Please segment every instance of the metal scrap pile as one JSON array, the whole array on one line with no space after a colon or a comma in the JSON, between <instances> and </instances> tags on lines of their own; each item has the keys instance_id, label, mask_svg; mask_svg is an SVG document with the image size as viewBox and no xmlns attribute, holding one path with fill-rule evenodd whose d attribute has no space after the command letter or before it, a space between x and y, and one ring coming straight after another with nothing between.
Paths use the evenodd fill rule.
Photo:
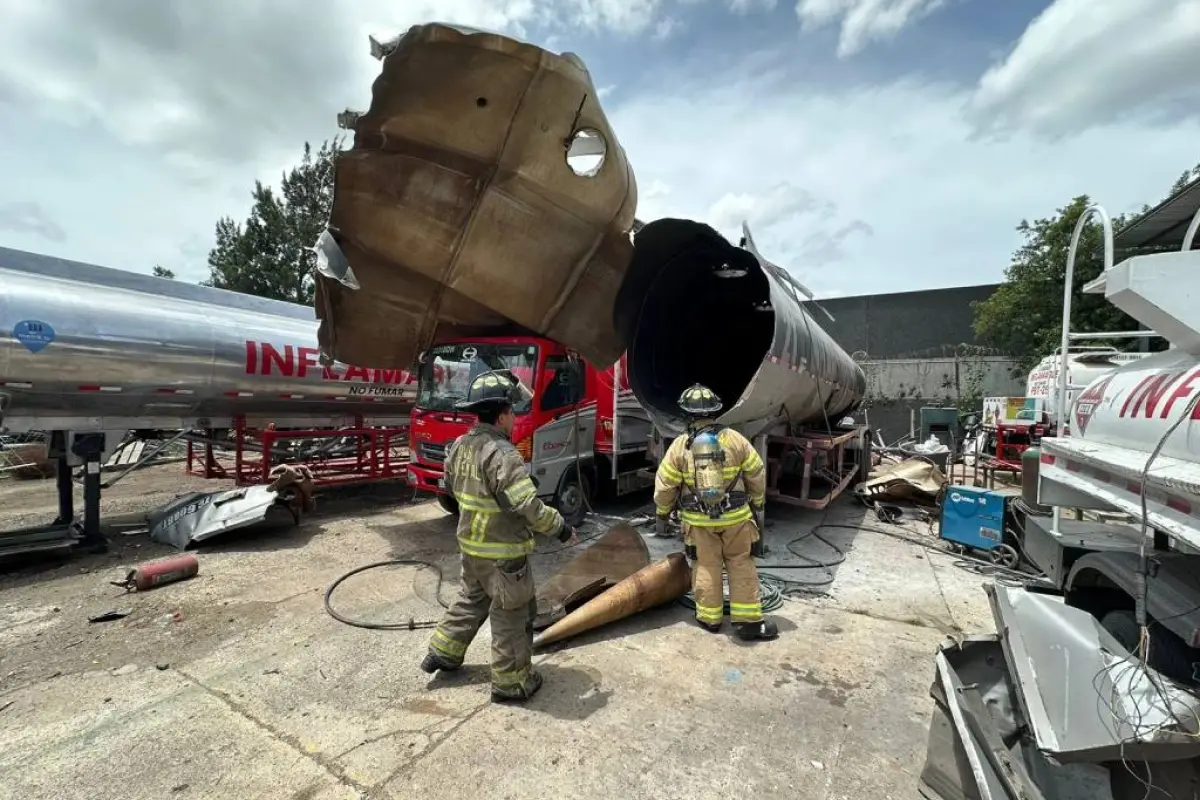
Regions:
<instances>
[{"instance_id":1,"label":"metal scrap pile","mask_svg":"<svg viewBox=\"0 0 1200 800\"><path fill-rule=\"evenodd\" d=\"M1200 699L1150 668L1122 647L1089 613L1068 606L1054 598L1020 589L989 586L987 590L1000 635L972 637L943 647L936 657L936 676L932 691L936 704L920 786L922 795L933 800L1146 800L1150 798L1195 798L1200 790Z\"/></svg>"}]
</instances>

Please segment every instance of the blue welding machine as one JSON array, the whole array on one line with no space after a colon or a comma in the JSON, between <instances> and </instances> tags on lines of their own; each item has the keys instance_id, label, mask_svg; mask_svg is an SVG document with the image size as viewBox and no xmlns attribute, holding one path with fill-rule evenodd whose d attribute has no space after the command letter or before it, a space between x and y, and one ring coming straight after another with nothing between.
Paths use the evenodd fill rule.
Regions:
<instances>
[{"instance_id":1,"label":"blue welding machine","mask_svg":"<svg viewBox=\"0 0 1200 800\"><path fill-rule=\"evenodd\" d=\"M993 550L1004 541L1006 503L1017 493L1007 490L998 491L972 487L951 485L947 487L943 499L938 537L970 548L987 551Z\"/></svg>"}]
</instances>

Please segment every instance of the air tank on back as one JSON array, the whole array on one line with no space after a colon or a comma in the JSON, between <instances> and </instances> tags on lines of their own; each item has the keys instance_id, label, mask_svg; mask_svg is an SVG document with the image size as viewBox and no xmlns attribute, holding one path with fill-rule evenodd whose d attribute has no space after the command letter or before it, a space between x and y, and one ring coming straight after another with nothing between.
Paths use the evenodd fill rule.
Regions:
<instances>
[{"instance_id":1,"label":"air tank on back","mask_svg":"<svg viewBox=\"0 0 1200 800\"><path fill-rule=\"evenodd\" d=\"M634 256L615 309L615 324L628 350L629 382L639 401L662 431L676 434L684 428L677 401L685 388L698 381L721 396L725 407L718 420L753 437L782 422L822 429L832 428L864 399L866 384L864 372L807 313L795 288L759 257L750 241L736 247L709 226L690 220L664 219L645 224L634 237Z\"/></svg>"},{"instance_id":2,"label":"air tank on back","mask_svg":"<svg viewBox=\"0 0 1200 800\"><path fill-rule=\"evenodd\" d=\"M366 424L404 423L416 395L416 386L408 372L318 364L317 323L309 307L0 247L0 430L99 430L129 428L230 427L234 416L290 427L351 425L360 415Z\"/></svg>"}]
</instances>

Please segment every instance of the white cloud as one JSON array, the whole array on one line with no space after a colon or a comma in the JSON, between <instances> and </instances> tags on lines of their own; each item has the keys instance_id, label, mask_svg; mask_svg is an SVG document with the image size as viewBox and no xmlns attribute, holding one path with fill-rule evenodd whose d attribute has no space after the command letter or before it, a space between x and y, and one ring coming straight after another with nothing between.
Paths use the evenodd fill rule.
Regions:
<instances>
[{"instance_id":1,"label":"white cloud","mask_svg":"<svg viewBox=\"0 0 1200 800\"><path fill-rule=\"evenodd\" d=\"M810 85L748 78L724 85L673 85L659 95L634 97L609 114L643 186L659 181L676 188L669 197L641 197L638 217L683 216L705 220L736 242L741 217L746 217L765 256L790 269L820 296L835 288L853 295L998 281L1020 239L1013 229L1021 219L1047 215L1079 194L1088 193L1115 214L1160 200L1178 173L1195 162L1200 126L1189 123L1157 128L1130 123L1094 129L1058 146L1022 133L1003 140L977 141L961 110L970 93L955 86L906 81L854 90L821 90Z\"/></svg>"},{"instance_id":2,"label":"white cloud","mask_svg":"<svg viewBox=\"0 0 1200 800\"><path fill-rule=\"evenodd\" d=\"M777 0L727 0L727 6L733 12L739 14L748 14L756 12L768 12L774 10L778 4Z\"/></svg>"},{"instance_id":3,"label":"white cloud","mask_svg":"<svg viewBox=\"0 0 1200 800\"><path fill-rule=\"evenodd\" d=\"M873 41L880 41L892 38L906 27L946 5L947 0L796 0L796 14L804 30L815 30L840 21L838 56L844 58L857 54Z\"/></svg>"},{"instance_id":4,"label":"white cloud","mask_svg":"<svg viewBox=\"0 0 1200 800\"><path fill-rule=\"evenodd\" d=\"M743 53L740 73L724 56L674 71L654 46L637 73L592 73L597 86L622 85L604 104L638 177L640 219L682 215L707 221L735 240L746 217L764 254L792 271L821 297L997 281L1019 239L1013 229L1021 218L1047 215L1079 193L1089 193L1116 214L1158 200L1179 173L1196 162L1197 122L1094 115L1096 83L1080 77L1073 94L1060 95L1073 137L1055 144L1023 127L1031 119L1017 101L1039 94L1019 89L1029 77L1000 80L992 75L1012 72L1037 39L1034 29L979 89L899 78L881 86L830 85L811 72L790 75L790 51ZM95 9L126 9L133 2L73 5L75 16L64 30L50 0L9 5L0 43L0 207L36 208L71 235L54 243L31 227L5 231L3 244L142 271L159 262L189 281L201 278L214 223L220 215L244 216L255 177L276 181L282 168L296 160L303 140L319 141L335 133L334 116L345 106L364 108L379 65L366 54L366 33L395 30L425 16L520 33L557 15L555 48L577 46L572 26L610 31L607 40L639 30L644 42L676 4L595 0L411 0L399 14L381 0L323 0L325 13L284 14L282 0L247 1L218 16L176 2L177 18L156 12L168 2L138 4L130 22L118 13L85 15ZM1141 66L1156 67L1153 41L1126 52L1107 34L1092 34L1114 54L1130 87ZM1013 124L1006 138L980 139L963 108L1005 110ZM825 6L853 46L880 25L850 19L865 4ZM874 10L899 14L900 2L876 0ZM931 6L910 3L905 22ZM1157 87L1145 82L1138 96L1152 99ZM1139 42L1157 29L1137 28ZM1176 34L1188 19L1175 17Z\"/></svg>"},{"instance_id":5,"label":"white cloud","mask_svg":"<svg viewBox=\"0 0 1200 800\"><path fill-rule=\"evenodd\" d=\"M1051 137L1074 133L1090 126L1125 119L1198 114L1200 104L1200 3L1195 0L1122 0L1118 2L1091 0L1057 0L1034 20L1005 59L985 73L970 106L984 127L994 129L1031 128Z\"/></svg>"}]
</instances>

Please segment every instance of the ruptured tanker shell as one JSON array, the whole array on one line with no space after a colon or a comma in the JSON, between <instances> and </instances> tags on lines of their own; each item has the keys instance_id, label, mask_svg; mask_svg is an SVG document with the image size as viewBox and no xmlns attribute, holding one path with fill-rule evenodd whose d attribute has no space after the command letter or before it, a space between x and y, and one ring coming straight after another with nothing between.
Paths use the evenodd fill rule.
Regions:
<instances>
[{"instance_id":1,"label":"ruptured tanker shell","mask_svg":"<svg viewBox=\"0 0 1200 800\"><path fill-rule=\"evenodd\" d=\"M537 334L571 347L600 367L616 363L622 352L611 324L611 310L632 252L636 186L633 173L599 103L599 95L583 62L572 54L556 54L508 37L438 24L417 25L397 39L373 46L383 63L366 112L341 118L354 127L354 146L336 159L333 200L328 230L320 242L315 307L321 320L320 345L332 358L373 367L405 368L436 340L459 336Z\"/></svg>"},{"instance_id":2,"label":"ruptured tanker shell","mask_svg":"<svg viewBox=\"0 0 1200 800\"><path fill-rule=\"evenodd\" d=\"M616 307L615 323L627 346L631 388L663 432L678 433L684 428L677 401L685 388L698 381L720 395L725 405L718 421L753 437L784 421L817 428L837 425L844 414L856 408L865 396L866 383L863 371L806 312L797 293L766 267L752 247L735 247L709 226L688 220L665 219L646 224L635 236L635 255Z\"/></svg>"},{"instance_id":3,"label":"ruptured tanker shell","mask_svg":"<svg viewBox=\"0 0 1200 800\"><path fill-rule=\"evenodd\" d=\"M102 430L138 428L229 427L239 414L252 423L274 422L281 427L334 426L353 424L360 415L366 424L397 424L405 422L416 395L415 379L406 371L319 364L316 321L311 308L186 283L0 248L0 430Z\"/></svg>"}]
</instances>

